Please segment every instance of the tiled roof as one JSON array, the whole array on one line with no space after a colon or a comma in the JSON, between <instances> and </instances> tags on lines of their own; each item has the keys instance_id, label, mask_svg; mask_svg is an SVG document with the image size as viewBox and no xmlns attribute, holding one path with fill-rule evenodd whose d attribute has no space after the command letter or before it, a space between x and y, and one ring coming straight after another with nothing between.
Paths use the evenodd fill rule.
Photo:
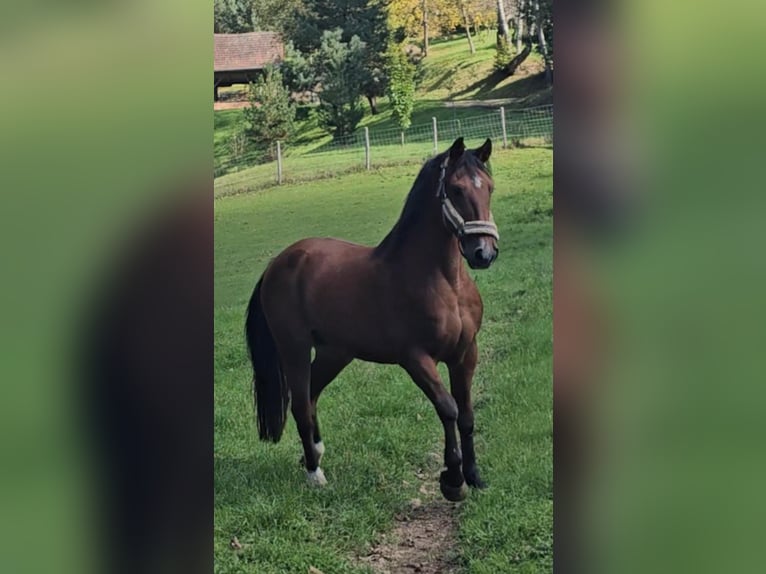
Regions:
<instances>
[{"instance_id":1,"label":"tiled roof","mask_svg":"<svg viewBox=\"0 0 766 574\"><path fill-rule=\"evenodd\" d=\"M238 34L214 34L214 71L231 71L257 69L262 69L268 64L281 62L284 57L284 46L278 34L273 32L253 32Z\"/></svg>"}]
</instances>

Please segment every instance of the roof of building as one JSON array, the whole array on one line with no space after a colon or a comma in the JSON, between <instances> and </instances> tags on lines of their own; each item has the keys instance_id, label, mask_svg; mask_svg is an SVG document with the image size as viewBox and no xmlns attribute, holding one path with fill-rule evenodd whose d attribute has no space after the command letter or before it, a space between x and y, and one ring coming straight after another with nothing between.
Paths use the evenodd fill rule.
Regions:
<instances>
[{"instance_id":1,"label":"roof of building","mask_svg":"<svg viewBox=\"0 0 766 574\"><path fill-rule=\"evenodd\" d=\"M281 62L284 57L284 46L278 33L270 32L252 32L239 34L214 34L214 71L231 71L261 69L267 65Z\"/></svg>"}]
</instances>

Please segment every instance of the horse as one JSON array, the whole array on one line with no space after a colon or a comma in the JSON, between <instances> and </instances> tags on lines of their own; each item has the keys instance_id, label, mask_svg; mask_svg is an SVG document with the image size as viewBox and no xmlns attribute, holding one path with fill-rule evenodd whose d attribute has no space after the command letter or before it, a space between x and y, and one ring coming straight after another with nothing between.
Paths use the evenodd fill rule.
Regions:
<instances>
[{"instance_id":1,"label":"horse","mask_svg":"<svg viewBox=\"0 0 766 574\"><path fill-rule=\"evenodd\" d=\"M461 136L447 150L424 163L408 195L399 220L378 246L368 247L332 238L307 238L287 247L271 261L254 288L247 310L245 332L253 369L254 398L260 440L279 442L285 425L289 403L299 432L308 482L316 487L327 483L319 463L325 450L317 421L317 403L323 389L355 358L378 363L401 365L432 403L442 423L445 437L444 467L439 480L441 494L449 501L465 500L469 487L485 488L477 466L473 440L474 426L471 387L478 356L477 335L482 325L483 304L478 289L463 264L463 258L472 269L486 269L497 259L499 235L489 208L494 185L488 162L493 147L489 138L479 148L467 150ZM438 361L448 365L451 392L447 392L437 369ZM457 443L456 428L459 432L461 447Z\"/></svg>"}]
</instances>

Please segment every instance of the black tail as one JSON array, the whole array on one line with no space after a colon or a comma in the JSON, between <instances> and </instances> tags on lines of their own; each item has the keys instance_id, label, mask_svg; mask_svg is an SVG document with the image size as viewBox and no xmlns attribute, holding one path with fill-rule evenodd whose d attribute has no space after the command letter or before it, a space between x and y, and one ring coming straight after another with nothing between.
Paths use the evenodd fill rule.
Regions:
<instances>
[{"instance_id":1,"label":"black tail","mask_svg":"<svg viewBox=\"0 0 766 574\"><path fill-rule=\"evenodd\" d=\"M262 308L260 294L262 278L258 281L249 303L246 321L246 337L254 373L254 396L260 440L277 443L280 439L285 425L287 408L289 400L289 393L282 370L280 360L272 334Z\"/></svg>"}]
</instances>

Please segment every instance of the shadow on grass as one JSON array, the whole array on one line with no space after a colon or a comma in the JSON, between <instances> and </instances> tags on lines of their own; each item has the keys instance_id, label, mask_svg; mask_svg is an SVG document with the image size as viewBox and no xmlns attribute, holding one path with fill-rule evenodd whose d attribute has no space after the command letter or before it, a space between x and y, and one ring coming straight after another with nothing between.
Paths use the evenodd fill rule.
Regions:
<instances>
[{"instance_id":1,"label":"shadow on grass","mask_svg":"<svg viewBox=\"0 0 766 574\"><path fill-rule=\"evenodd\" d=\"M539 73L520 78L498 88L498 85L509 77L502 71L496 71L485 78L479 80L454 95L458 97L474 92L471 98L484 99L517 98L521 100L525 100L533 98L542 100L546 98L551 90L547 83L544 72Z\"/></svg>"}]
</instances>

